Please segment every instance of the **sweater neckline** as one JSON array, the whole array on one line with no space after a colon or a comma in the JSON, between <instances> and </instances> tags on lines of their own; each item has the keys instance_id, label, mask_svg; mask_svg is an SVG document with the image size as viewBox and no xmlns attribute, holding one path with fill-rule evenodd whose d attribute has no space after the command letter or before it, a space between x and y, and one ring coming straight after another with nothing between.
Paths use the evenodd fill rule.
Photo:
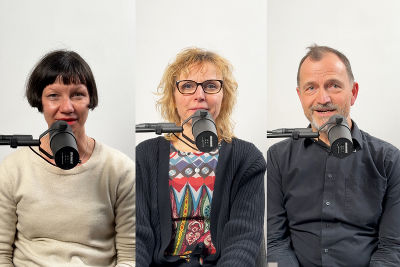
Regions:
<instances>
[{"instance_id":1,"label":"sweater neckline","mask_svg":"<svg viewBox=\"0 0 400 267\"><path fill-rule=\"evenodd\" d=\"M31 154L32 162L42 168L48 172L59 175L73 175L85 172L86 171L93 168L96 164L96 163L101 154L101 144L94 139L95 143L95 145L92 154L88 160L83 164L75 167L69 170L64 170L56 166L51 165L28 148L24 148L29 150L30 154ZM35 148L32 149L34 149L39 153Z\"/></svg>"}]
</instances>

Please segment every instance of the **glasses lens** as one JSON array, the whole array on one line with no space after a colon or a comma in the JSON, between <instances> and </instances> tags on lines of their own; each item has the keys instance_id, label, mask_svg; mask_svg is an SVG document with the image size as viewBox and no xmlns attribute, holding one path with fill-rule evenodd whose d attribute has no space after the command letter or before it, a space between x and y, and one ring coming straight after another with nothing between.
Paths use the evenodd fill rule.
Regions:
<instances>
[{"instance_id":1,"label":"glasses lens","mask_svg":"<svg viewBox=\"0 0 400 267\"><path fill-rule=\"evenodd\" d=\"M202 84L203 90L207 93L211 94L216 93L218 93L221 88L221 82L217 80L207 80L209 81L204 81Z\"/></svg>"},{"instance_id":2,"label":"glasses lens","mask_svg":"<svg viewBox=\"0 0 400 267\"><path fill-rule=\"evenodd\" d=\"M197 84L193 81L180 81L178 84L178 88L181 93L184 94L192 94L196 89Z\"/></svg>"}]
</instances>

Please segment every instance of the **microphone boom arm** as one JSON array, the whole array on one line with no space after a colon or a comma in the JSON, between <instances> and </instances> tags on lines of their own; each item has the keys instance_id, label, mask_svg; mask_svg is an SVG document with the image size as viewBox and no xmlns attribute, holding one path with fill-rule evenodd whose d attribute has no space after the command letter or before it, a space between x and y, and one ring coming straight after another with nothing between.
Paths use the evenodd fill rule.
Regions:
<instances>
[{"instance_id":1,"label":"microphone boom arm","mask_svg":"<svg viewBox=\"0 0 400 267\"><path fill-rule=\"evenodd\" d=\"M300 138L318 138L319 136L319 132L313 132L311 128L281 128L283 129L278 129L270 131L267 131L267 138L281 138L290 137L294 139L294 140L298 140Z\"/></svg>"},{"instance_id":2,"label":"microphone boom arm","mask_svg":"<svg viewBox=\"0 0 400 267\"><path fill-rule=\"evenodd\" d=\"M19 146L40 146L40 140L36 139L33 139L32 135L0 135L0 145L8 145L12 148L15 148Z\"/></svg>"},{"instance_id":3,"label":"microphone boom arm","mask_svg":"<svg viewBox=\"0 0 400 267\"><path fill-rule=\"evenodd\" d=\"M143 123L141 124L137 124L135 128L135 132L137 133L154 132L159 135L163 133L178 133L183 132L183 127L181 126L177 126L176 124L172 123Z\"/></svg>"}]
</instances>

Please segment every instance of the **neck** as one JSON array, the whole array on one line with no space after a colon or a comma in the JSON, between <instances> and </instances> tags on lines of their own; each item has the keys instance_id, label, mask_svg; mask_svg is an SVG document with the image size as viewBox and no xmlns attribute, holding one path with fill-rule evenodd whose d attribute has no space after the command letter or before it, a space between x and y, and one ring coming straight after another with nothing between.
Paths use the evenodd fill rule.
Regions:
<instances>
[{"instance_id":1,"label":"neck","mask_svg":"<svg viewBox=\"0 0 400 267\"><path fill-rule=\"evenodd\" d=\"M326 132L320 132L320 134L318 138L319 140L323 142L327 145L330 146L330 143ZM313 129L313 131L318 131L314 129Z\"/></svg>"},{"instance_id":2,"label":"neck","mask_svg":"<svg viewBox=\"0 0 400 267\"><path fill-rule=\"evenodd\" d=\"M89 138L85 133L84 129L82 132L80 132L74 133L75 138L76 138L78 150L80 155L83 155L85 152L88 153L88 151L86 151L88 146Z\"/></svg>"}]
</instances>

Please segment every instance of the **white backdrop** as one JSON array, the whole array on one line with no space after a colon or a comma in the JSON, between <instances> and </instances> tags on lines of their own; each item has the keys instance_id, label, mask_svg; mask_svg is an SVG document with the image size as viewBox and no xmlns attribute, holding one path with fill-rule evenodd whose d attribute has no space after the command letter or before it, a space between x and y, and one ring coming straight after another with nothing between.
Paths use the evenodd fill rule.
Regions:
<instances>
[{"instance_id":1,"label":"white backdrop","mask_svg":"<svg viewBox=\"0 0 400 267\"><path fill-rule=\"evenodd\" d=\"M222 0L218 1L208 0L201 1L195 0L170 0L166 1L148 0L138 0L136 8L137 12L137 40L136 44L137 48L136 61L137 65L136 88L136 123L153 122L161 122L162 119L155 107L157 96L153 94L156 90L165 68L183 48L194 46L211 50L220 54L229 60L234 68L234 73L239 85L237 103L233 116L235 123L235 136L253 142L261 151L265 151L266 143L265 131L266 119L266 6L266 0L253 0L249 1L233 0ZM137 143L145 139L155 137L155 134L136 134Z\"/></svg>"},{"instance_id":2,"label":"white backdrop","mask_svg":"<svg viewBox=\"0 0 400 267\"><path fill-rule=\"evenodd\" d=\"M330 46L342 52L349 58L355 79L359 84L359 91L357 100L351 111L351 116L356 122L360 128L379 138L383 139L400 148L399 132L400 128L400 114L397 110L400 93L399 79L400 71L400 1L394 0L384 0L380 1L370 0L356 1L338 0L332 1L310 0L295 1L285 0L268 0L268 55L267 95L267 121L268 129L302 127L308 126L308 122L303 113L301 105L296 92L296 75L299 62L306 52L306 48L314 43ZM276 140L268 140L268 145L272 145Z\"/></svg>"},{"instance_id":3,"label":"white backdrop","mask_svg":"<svg viewBox=\"0 0 400 267\"><path fill-rule=\"evenodd\" d=\"M0 0L0 113L0 134L31 134L35 139L48 128L41 113L30 107L24 95L26 80L32 69L39 59L47 52L57 49L67 49L76 51L87 61L93 72L96 80L99 97L99 104L97 108L90 112L86 125L86 133L97 140L118 149L133 158L134 153L134 71L135 31L135 1L129 0L110 1L106 0L72 0L68 1L56 0ZM13 151L10 147L0 146L0 161L7 154Z\"/></svg>"}]
</instances>

